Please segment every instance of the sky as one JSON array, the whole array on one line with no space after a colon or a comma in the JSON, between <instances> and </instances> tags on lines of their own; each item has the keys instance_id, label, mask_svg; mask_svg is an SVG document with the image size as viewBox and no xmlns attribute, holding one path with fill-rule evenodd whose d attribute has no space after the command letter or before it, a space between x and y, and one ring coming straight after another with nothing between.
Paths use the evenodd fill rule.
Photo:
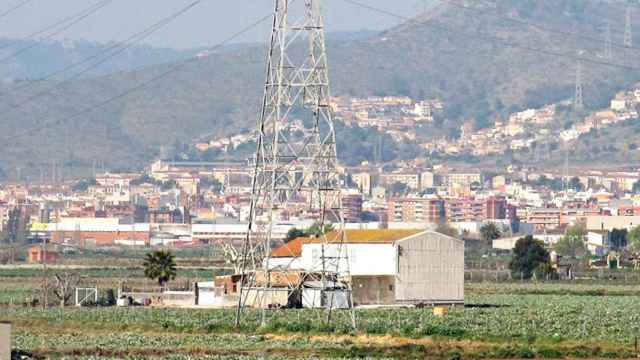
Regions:
<instances>
[{"instance_id":1,"label":"sky","mask_svg":"<svg viewBox=\"0 0 640 360\"><path fill-rule=\"evenodd\" d=\"M182 49L212 46L273 11L273 0L205 0L200 4L144 41L149 45ZM192 2L194 0L112 0L112 3L58 35L54 39L86 40L99 42L120 41L166 17ZM28 4L0 19L0 37L23 38L86 8L99 0L32 0ZM383 30L397 24L398 20L385 15L375 13L358 7L341 0L323 0L323 7L327 32L369 30ZM414 15L423 8L423 0L358 0L364 3L407 16ZM264 42L269 36L269 21L234 42ZM0 14L20 3L25 0L0 0Z\"/></svg>"}]
</instances>

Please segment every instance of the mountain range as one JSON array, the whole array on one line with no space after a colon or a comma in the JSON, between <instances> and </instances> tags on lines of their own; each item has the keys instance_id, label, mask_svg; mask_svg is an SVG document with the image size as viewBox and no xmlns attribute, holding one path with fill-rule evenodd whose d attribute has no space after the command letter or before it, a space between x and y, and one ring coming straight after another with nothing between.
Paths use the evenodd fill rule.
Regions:
<instances>
[{"instance_id":1,"label":"mountain range","mask_svg":"<svg viewBox=\"0 0 640 360\"><path fill-rule=\"evenodd\" d=\"M640 80L640 49L623 47L625 3L593 0L520 0L470 1L444 0L427 12L382 33L329 37L327 45L333 94L363 97L371 95L406 95L416 99L439 98L445 102L445 122L437 127L426 127L423 136L428 137L446 128L455 128L465 121L474 120L477 127L489 126L493 120L514 111L570 99L574 92L578 62L582 63L585 104L588 110L603 107L616 92ZM194 61L179 62L200 51L185 52L165 51L141 68L114 71L107 68L92 76L65 82L52 80L38 81L39 75L2 72L3 76L21 80L0 84L0 107L3 119L0 125L0 168L6 177L11 177L17 167L22 167L22 173L35 175L56 161L78 171L87 171L96 161L113 170L140 168L159 155L163 145L178 148L199 138L214 134L218 136L251 130L256 126L257 111L261 98L265 52L264 46L247 44L201 57ZM611 24L613 57L605 57L604 27L607 22Z\"/></svg>"}]
</instances>

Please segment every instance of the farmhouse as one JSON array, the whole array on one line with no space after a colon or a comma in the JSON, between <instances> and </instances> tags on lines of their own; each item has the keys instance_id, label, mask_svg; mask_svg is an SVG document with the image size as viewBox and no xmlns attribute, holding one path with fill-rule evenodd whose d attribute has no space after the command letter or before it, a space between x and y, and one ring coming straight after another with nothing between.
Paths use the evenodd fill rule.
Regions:
<instances>
[{"instance_id":1,"label":"farmhouse","mask_svg":"<svg viewBox=\"0 0 640 360\"><path fill-rule=\"evenodd\" d=\"M464 302L464 245L463 241L434 232L415 230L346 230L346 237L342 247L336 233L329 233L327 237L329 244L324 247L321 238L298 238L274 250L267 266L273 270L288 268L306 273L316 273L322 270L322 257L338 259L338 269L349 269L350 279L342 279L352 283L354 305L429 304L459 304ZM340 251L349 255L341 257Z\"/></svg>"}]
</instances>

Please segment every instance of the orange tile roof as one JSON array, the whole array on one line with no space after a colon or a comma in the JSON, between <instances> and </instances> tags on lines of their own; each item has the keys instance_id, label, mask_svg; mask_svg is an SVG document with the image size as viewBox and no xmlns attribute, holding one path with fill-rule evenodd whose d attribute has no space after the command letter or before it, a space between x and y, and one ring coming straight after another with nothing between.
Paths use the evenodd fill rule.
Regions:
<instances>
[{"instance_id":1,"label":"orange tile roof","mask_svg":"<svg viewBox=\"0 0 640 360\"><path fill-rule=\"evenodd\" d=\"M377 229L375 230L345 230L345 243L354 244L386 244L394 242L422 232L425 230L407 230ZM332 243L340 242L339 232L333 231L327 234L327 242ZM307 238L304 243L321 243L321 238Z\"/></svg>"},{"instance_id":2,"label":"orange tile roof","mask_svg":"<svg viewBox=\"0 0 640 360\"><path fill-rule=\"evenodd\" d=\"M303 237L299 237L279 247L272 251L271 256L273 258L282 258L297 257L301 256L302 251L302 247L303 241L307 239Z\"/></svg>"}]
</instances>

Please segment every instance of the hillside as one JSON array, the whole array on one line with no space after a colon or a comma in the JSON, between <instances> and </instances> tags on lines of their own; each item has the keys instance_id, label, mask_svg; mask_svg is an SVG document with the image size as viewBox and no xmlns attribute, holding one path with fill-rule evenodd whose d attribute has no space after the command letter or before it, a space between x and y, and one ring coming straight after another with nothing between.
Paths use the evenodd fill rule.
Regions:
<instances>
[{"instance_id":1,"label":"hillside","mask_svg":"<svg viewBox=\"0 0 640 360\"><path fill-rule=\"evenodd\" d=\"M387 94L408 95L415 98L440 97L446 102L447 127L457 126L464 120L475 118L478 125L490 124L494 117L515 110L561 100L572 97L576 61L526 49L542 49L546 52L574 55L581 49L585 58L602 62L602 30L604 17L613 20L613 43L622 43L623 4L588 0L498 0L495 6L488 6L486 1L474 2L474 9L463 9L445 1L428 14L378 35L361 38L337 38L328 44L334 94L360 96ZM58 120L146 81L167 70L170 64L152 66L139 71L119 73L65 84L49 96L42 97L19 110L3 111L0 133L6 136L0 158L0 167L9 178L19 162L24 174L37 174L54 159L64 159L70 169L88 169L95 160L104 161L110 169L139 167L160 152L160 147L167 144L176 147L208 134L229 134L254 127L262 89L264 48L248 47L207 57L184 65L181 70L98 110L67 121ZM615 91L640 80L640 73L627 69L584 63L585 105L590 108L602 107ZM0 105L2 109L53 85L46 82L37 82L16 91L14 85L2 85ZM637 50L616 48L613 62L640 66ZM567 32L578 31L582 37L561 35L522 23L530 22ZM28 136L12 137L27 130Z\"/></svg>"},{"instance_id":2,"label":"hillside","mask_svg":"<svg viewBox=\"0 0 640 360\"><path fill-rule=\"evenodd\" d=\"M30 40L7 38L0 38L0 79L7 81L14 81L20 79L39 79L60 69L79 62L84 59L104 51L116 51L124 44L114 43L104 44L82 40L76 41L54 41ZM98 76L120 71L129 71L140 67L178 61L196 55L200 50L196 49L186 50L178 50L140 45L133 45L118 55L106 61L87 73L85 77ZM87 64L78 68L83 69Z\"/></svg>"}]
</instances>

